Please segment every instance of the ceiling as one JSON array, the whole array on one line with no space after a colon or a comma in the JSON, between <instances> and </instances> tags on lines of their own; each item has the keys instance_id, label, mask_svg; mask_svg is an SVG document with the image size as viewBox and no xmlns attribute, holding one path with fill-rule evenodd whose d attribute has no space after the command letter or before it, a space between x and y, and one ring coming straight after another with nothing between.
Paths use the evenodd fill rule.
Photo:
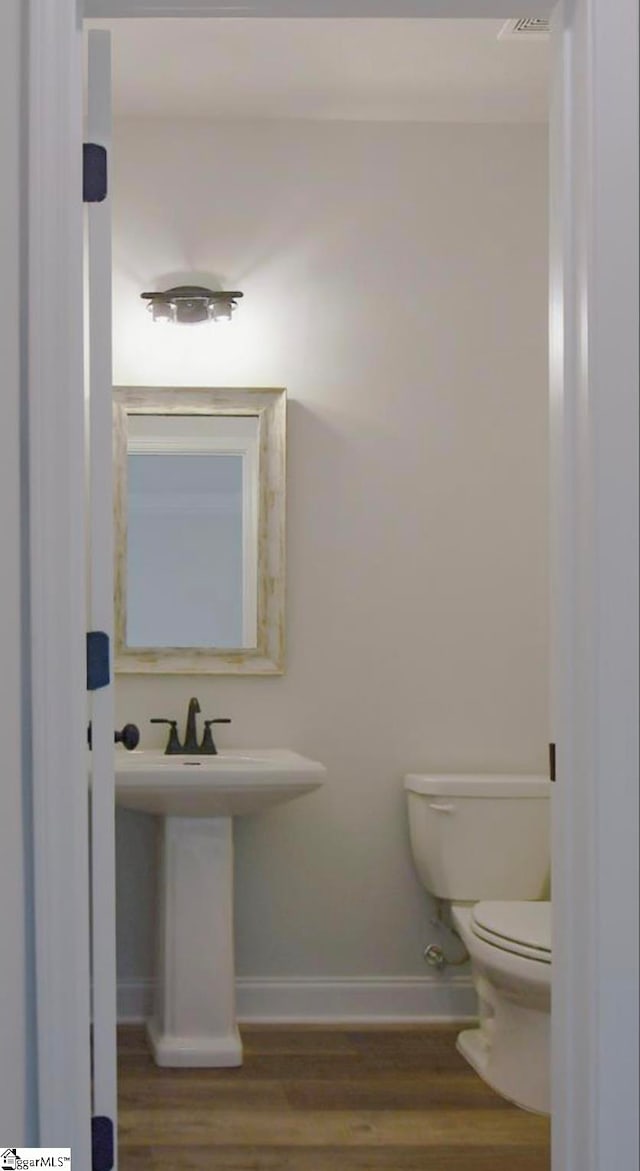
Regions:
<instances>
[{"instance_id":1,"label":"ceiling","mask_svg":"<svg viewBox=\"0 0 640 1171\"><path fill-rule=\"evenodd\" d=\"M477 122L544 122L547 118L549 46L545 40L497 40L503 20L320 19L219 19L128 19L86 21L90 28L111 28L113 40L114 110L116 117L181 117L226 120L282 119Z\"/></svg>"}]
</instances>

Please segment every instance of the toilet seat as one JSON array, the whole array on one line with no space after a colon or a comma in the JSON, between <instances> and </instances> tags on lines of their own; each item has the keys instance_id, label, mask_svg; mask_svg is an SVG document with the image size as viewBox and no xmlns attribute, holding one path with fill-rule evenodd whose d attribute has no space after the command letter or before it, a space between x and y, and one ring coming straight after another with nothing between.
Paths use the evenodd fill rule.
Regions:
<instances>
[{"instance_id":1,"label":"toilet seat","mask_svg":"<svg viewBox=\"0 0 640 1171\"><path fill-rule=\"evenodd\" d=\"M475 904L471 917L471 927L473 934L499 950L550 965L552 960L551 937L551 904L547 902L491 902L487 901Z\"/></svg>"}]
</instances>

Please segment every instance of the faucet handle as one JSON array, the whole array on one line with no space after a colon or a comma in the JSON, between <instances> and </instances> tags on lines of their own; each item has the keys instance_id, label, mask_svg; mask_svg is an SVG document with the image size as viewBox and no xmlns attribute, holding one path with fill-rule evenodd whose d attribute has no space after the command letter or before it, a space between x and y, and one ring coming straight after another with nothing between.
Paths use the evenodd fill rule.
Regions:
<instances>
[{"instance_id":1,"label":"faucet handle","mask_svg":"<svg viewBox=\"0 0 640 1171\"><path fill-rule=\"evenodd\" d=\"M232 722L230 718L217 718L204 720L204 733L201 746L201 753L208 754L217 755L218 751L213 740L211 729L211 724L229 724Z\"/></svg>"},{"instance_id":2,"label":"faucet handle","mask_svg":"<svg viewBox=\"0 0 640 1171\"><path fill-rule=\"evenodd\" d=\"M182 752L182 746L180 743L177 730L177 719L150 718L150 723L155 724L166 724L170 725L170 732L165 750L165 754L178 754Z\"/></svg>"}]
</instances>

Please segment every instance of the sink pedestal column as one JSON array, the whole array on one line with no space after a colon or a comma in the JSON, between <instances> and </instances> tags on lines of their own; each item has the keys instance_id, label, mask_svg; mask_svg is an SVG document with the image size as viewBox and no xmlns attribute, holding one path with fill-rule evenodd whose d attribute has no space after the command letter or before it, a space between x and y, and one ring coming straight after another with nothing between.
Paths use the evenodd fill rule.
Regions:
<instances>
[{"instance_id":1,"label":"sink pedestal column","mask_svg":"<svg viewBox=\"0 0 640 1171\"><path fill-rule=\"evenodd\" d=\"M235 980L233 923L233 845L231 817L187 818L168 816L160 820L159 834L161 854L158 927L159 932L154 1016L146 1027L156 1062L160 1066L229 1067L242 1064L242 1047L235 1016Z\"/></svg>"}]
</instances>

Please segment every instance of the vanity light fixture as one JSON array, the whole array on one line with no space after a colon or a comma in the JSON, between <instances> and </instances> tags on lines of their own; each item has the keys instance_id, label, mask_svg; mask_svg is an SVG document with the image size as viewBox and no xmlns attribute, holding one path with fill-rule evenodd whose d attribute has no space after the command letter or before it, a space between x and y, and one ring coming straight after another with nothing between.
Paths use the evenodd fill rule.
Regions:
<instances>
[{"instance_id":1,"label":"vanity light fixture","mask_svg":"<svg viewBox=\"0 0 640 1171\"><path fill-rule=\"evenodd\" d=\"M238 291L216 291L200 286L177 286L163 291L142 293L141 297L148 302L148 308L154 320L180 324L189 323L230 321L238 300L243 297L243 293Z\"/></svg>"}]
</instances>

